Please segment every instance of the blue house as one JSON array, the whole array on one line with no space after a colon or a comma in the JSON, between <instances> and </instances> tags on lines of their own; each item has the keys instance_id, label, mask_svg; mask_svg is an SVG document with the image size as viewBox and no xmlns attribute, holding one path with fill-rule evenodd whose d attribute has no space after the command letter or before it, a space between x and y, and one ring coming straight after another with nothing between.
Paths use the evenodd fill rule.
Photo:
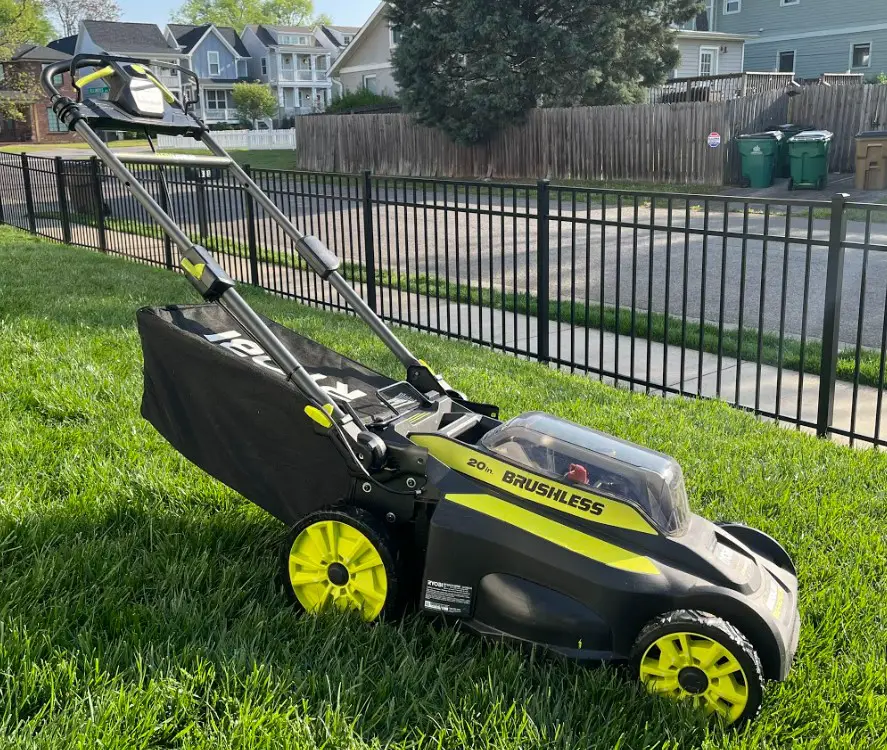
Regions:
<instances>
[{"instance_id":1,"label":"blue house","mask_svg":"<svg viewBox=\"0 0 887 750\"><path fill-rule=\"evenodd\" d=\"M212 24L198 26L183 24L168 24L164 32L164 38L179 51L182 66L196 73L199 79L201 94L201 116L208 123L238 123L239 119L233 104L232 93L235 82L248 80L248 63L249 53L233 27L218 27Z\"/></svg>"},{"instance_id":2,"label":"blue house","mask_svg":"<svg viewBox=\"0 0 887 750\"><path fill-rule=\"evenodd\" d=\"M797 79L815 78L827 73L859 73L872 77L887 70L887 0L707 0L705 14L709 31L745 35L744 71L794 73Z\"/></svg>"}]
</instances>

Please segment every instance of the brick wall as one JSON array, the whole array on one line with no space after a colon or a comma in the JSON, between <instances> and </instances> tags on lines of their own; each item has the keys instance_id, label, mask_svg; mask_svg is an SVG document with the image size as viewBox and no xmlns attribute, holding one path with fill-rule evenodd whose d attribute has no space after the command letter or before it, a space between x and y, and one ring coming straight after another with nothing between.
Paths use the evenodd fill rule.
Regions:
<instances>
[{"instance_id":1,"label":"brick wall","mask_svg":"<svg viewBox=\"0 0 887 750\"><path fill-rule=\"evenodd\" d=\"M62 124L63 132L55 132L50 129L50 117L55 124L55 118L50 113L48 97L42 96L32 107L32 139L39 143L65 143L80 140ZM61 85L56 84L58 89L65 95L75 99L76 93L71 84L69 73L63 73ZM38 63L28 63L27 65L39 86L39 79L42 73L42 65Z\"/></svg>"},{"instance_id":2,"label":"brick wall","mask_svg":"<svg viewBox=\"0 0 887 750\"><path fill-rule=\"evenodd\" d=\"M5 142L68 143L78 140L77 136L66 128L61 132L51 131L50 122L49 98L43 95L40 80L43 65L38 62L4 63L4 69L13 75L17 72L26 72L33 79L34 85L39 94L38 98L34 103L22 105L24 121L4 121L0 130L0 141ZM73 98L77 94L71 85L69 73L64 73L62 85L57 86L62 93Z\"/></svg>"}]
</instances>

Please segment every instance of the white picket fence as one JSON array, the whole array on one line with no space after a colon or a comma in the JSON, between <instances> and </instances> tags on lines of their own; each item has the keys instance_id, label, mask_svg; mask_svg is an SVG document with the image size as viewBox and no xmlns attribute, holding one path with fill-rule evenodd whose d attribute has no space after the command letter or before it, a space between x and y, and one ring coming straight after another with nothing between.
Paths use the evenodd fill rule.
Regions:
<instances>
[{"instance_id":1,"label":"white picket fence","mask_svg":"<svg viewBox=\"0 0 887 750\"><path fill-rule=\"evenodd\" d=\"M245 149L256 150L279 149L296 149L296 129L279 129L277 130L240 130L218 131L211 132L213 139L223 147L227 149ZM157 144L160 149L198 149L205 148L196 139L178 136L158 135Z\"/></svg>"}]
</instances>

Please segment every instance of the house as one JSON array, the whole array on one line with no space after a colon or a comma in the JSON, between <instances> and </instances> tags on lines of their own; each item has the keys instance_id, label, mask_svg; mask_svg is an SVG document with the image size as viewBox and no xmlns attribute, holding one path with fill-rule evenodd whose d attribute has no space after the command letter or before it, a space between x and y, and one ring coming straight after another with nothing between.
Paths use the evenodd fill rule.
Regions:
<instances>
[{"instance_id":1,"label":"house","mask_svg":"<svg viewBox=\"0 0 887 750\"><path fill-rule=\"evenodd\" d=\"M399 37L397 30L390 26L387 14L387 2L382 2L376 8L370 17L353 38L351 42L331 65L330 74L337 82L342 92L347 92L365 88L376 93L394 95L398 89L394 79L391 52L396 45Z\"/></svg>"},{"instance_id":2,"label":"house","mask_svg":"<svg viewBox=\"0 0 887 750\"><path fill-rule=\"evenodd\" d=\"M169 42L155 24L84 20L80 24L74 48L76 54L88 54L103 53L126 56L149 58L159 62L151 68L162 83L178 96L182 94L182 80L180 72L163 66L163 62L173 65L180 64L181 53L177 46ZM83 94L86 98L104 96L107 92L107 82L97 79L84 89ZM61 39L51 44L61 45L66 39Z\"/></svg>"},{"instance_id":3,"label":"house","mask_svg":"<svg viewBox=\"0 0 887 750\"><path fill-rule=\"evenodd\" d=\"M342 49L348 46L359 31L361 27L330 25L323 25L322 30Z\"/></svg>"},{"instance_id":4,"label":"house","mask_svg":"<svg viewBox=\"0 0 887 750\"><path fill-rule=\"evenodd\" d=\"M744 0L708 0L706 13L713 31L747 36L744 65L744 71L766 71L791 72L799 79L813 79L825 73L851 72L872 75L887 71L887 19L884 0Z\"/></svg>"},{"instance_id":5,"label":"house","mask_svg":"<svg viewBox=\"0 0 887 750\"><path fill-rule=\"evenodd\" d=\"M38 45L26 44L17 48L7 61L0 63L0 97L19 102L19 109L24 116L22 120L0 119L0 141L7 142L63 143L77 140L76 135L60 122L52 110L40 84L40 77L44 67L48 64L71 59L70 55L51 48ZM61 92L69 96L74 96L68 73L56 75L54 82Z\"/></svg>"},{"instance_id":6,"label":"house","mask_svg":"<svg viewBox=\"0 0 887 750\"><path fill-rule=\"evenodd\" d=\"M337 57L343 43L338 40L335 33L327 33L321 25L313 28L297 26L251 25L245 28L241 36L244 45L250 54L249 71L250 78L268 83L278 98L279 110L278 119L323 111L332 99L332 84L328 73L332 60Z\"/></svg>"},{"instance_id":7,"label":"house","mask_svg":"<svg viewBox=\"0 0 887 750\"><path fill-rule=\"evenodd\" d=\"M200 25L168 24L164 32L164 38L180 52L180 65L198 75L201 97L198 113L207 124L220 123L237 123L240 119L233 104L233 87L236 82L249 79L249 53L234 29L230 27L218 27L212 24ZM186 95L192 94L191 85L185 78Z\"/></svg>"},{"instance_id":8,"label":"house","mask_svg":"<svg viewBox=\"0 0 887 750\"><path fill-rule=\"evenodd\" d=\"M721 75L743 72L746 36L686 28L678 30L676 43L681 56L680 62L672 73L671 78L682 78Z\"/></svg>"}]
</instances>

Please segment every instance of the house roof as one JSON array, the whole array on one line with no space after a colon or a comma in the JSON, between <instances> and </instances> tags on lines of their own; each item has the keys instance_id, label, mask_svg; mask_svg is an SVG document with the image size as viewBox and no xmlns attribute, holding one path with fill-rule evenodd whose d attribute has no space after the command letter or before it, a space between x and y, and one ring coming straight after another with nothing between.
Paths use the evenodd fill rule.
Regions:
<instances>
[{"instance_id":1,"label":"house roof","mask_svg":"<svg viewBox=\"0 0 887 750\"><path fill-rule=\"evenodd\" d=\"M242 40L235 30L234 28L226 26L217 26L216 29L228 43L240 56L249 57L250 55Z\"/></svg>"},{"instance_id":2,"label":"house roof","mask_svg":"<svg viewBox=\"0 0 887 750\"><path fill-rule=\"evenodd\" d=\"M338 47L342 46L342 44L336 36L331 32L330 27L323 25L321 28L324 35L334 44Z\"/></svg>"},{"instance_id":3,"label":"house roof","mask_svg":"<svg viewBox=\"0 0 887 750\"><path fill-rule=\"evenodd\" d=\"M78 35L75 34L51 41L46 45L51 49L73 56L76 46Z\"/></svg>"},{"instance_id":4,"label":"house roof","mask_svg":"<svg viewBox=\"0 0 887 750\"><path fill-rule=\"evenodd\" d=\"M330 76L336 70L342 67L345 61L352 57L360 46L361 41L363 37L371 27L375 26L380 18L384 19L384 13L389 3L382 1L376 8L349 44L342 53L332 64L329 69Z\"/></svg>"},{"instance_id":5,"label":"house roof","mask_svg":"<svg viewBox=\"0 0 887 750\"><path fill-rule=\"evenodd\" d=\"M330 25L328 27L335 30L345 34L356 33L360 30L361 27L350 26Z\"/></svg>"},{"instance_id":6,"label":"house roof","mask_svg":"<svg viewBox=\"0 0 887 750\"><path fill-rule=\"evenodd\" d=\"M18 46L10 59L16 61L47 62L46 63L70 60L72 55L45 46L30 44L25 44Z\"/></svg>"},{"instance_id":7,"label":"house roof","mask_svg":"<svg viewBox=\"0 0 887 750\"><path fill-rule=\"evenodd\" d=\"M312 27L302 26L269 25L267 28L283 33L290 33L313 34L314 30Z\"/></svg>"},{"instance_id":8,"label":"house roof","mask_svg":"<svg viewBox=\"0 0 887 750\"><path fill-rule=\"evenodd\" d=\"M100 48L106 51L122 52L134 54L147 53L173 53L177 51L169 43L155 24L114 22L106 21L86 20L82 22L92 40Z\"/></svg>"},{"instance_id":9,"label":"house roof","mask_svg":"<svg viewBox=\"0 0 887 750\"><path fill-rule=\"evenodd\" d=\"M288 34L300 34L308 36L317 44L314 35L315 28L303 26L290 26L265 24L263 25L253 25L249 26L254 32L259 40L268 47L275 46L280 46L274 35L279 33Z\"/></svg>"},{"instance_id":10,"label":"house roof","mask_svg":"<svg viewBox=\"0 0 887 750\"><path fill-rule=\"evenodd\" d=\"M176 40L186 53L190 53L211 28L212 24L197 25L183 24L169 24L168 27ZM217 26L215 29L236 53L244 57L248 57L249 53L240 38L232 27Z\"/></svg>"},{"instance_id":11,"label":"house roof","mask_svg":"<svg viewBox=\"0 0 887 750\"><path fill-rule=\"evenodd\" d=\"M703 41L744 41L752 37L746 35L718 32L701 31L691 30L678 30L677 34L679 38L688 39L697 39Z\"/></svg>"},{"instance_id":12,"label":"house roof","mask_svg":"<svg viewBox=\"0 0 887 750\"><path fill-rule=\"evenodd\" d=\"M277 43L275 39L269 31L264 25L251 25L250 27L256 35L259 40L266 46L276 46Z\"/></svg>"},{"instance_id":13,"label":"house roof","mask_svg":"<svg viewBox=\"0 0 887 750\"><path fill-rule=\"evenodd\" d=\"M184 52L190 52L194 45L202 38L209 26L210 25L174 24L171 23L167 26L178 44L182 47Z\"/></svg>"}]
</instances>

